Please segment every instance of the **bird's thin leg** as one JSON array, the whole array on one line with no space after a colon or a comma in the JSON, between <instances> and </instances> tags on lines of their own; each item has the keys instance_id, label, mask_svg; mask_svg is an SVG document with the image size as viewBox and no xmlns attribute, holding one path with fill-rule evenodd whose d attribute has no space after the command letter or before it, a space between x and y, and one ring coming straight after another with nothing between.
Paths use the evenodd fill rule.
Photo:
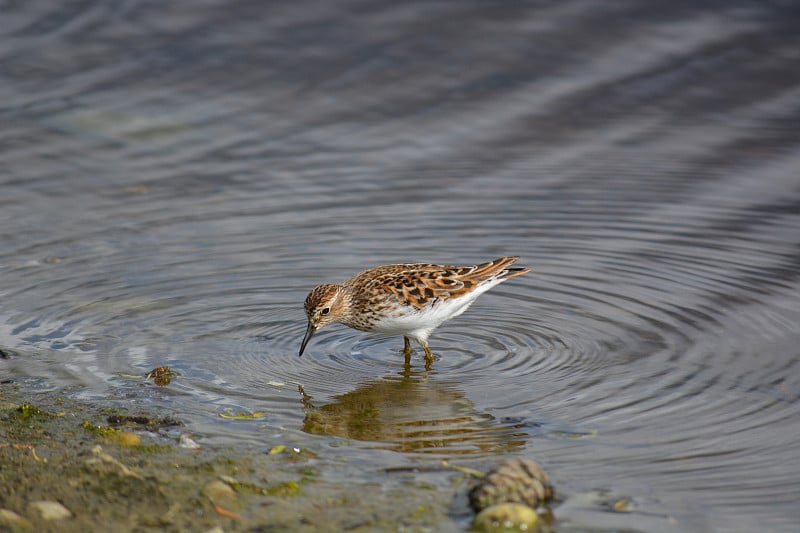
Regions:
<instances>
[{"instance_id":1,"label":"bird's thin leg","mask_svg":"<svg viewBox=\"0 0 800 533\"><path fill-rule=\"evenodd\" d=\"M403 334L403 353L406 357L405 362L406 360L406 369L411 365L411 340Z\"/></svg>"},{"instance_id":2,"label":"bird's thin leg","mask_svg":"<svg viewBox=\"0 0 800 533\"><path fill-rule=\"evenodd\" d=\"M404 347L403 351L405 358L405 364L410 366L410 362L412 353L411 343L408 337L404 336Z\"/></svg>"},{"instance_id":3,"label":"bird's thin leg","mask_svg":"<svg viewBox=\"0 0 800 533\"><path fill-rule=\"evenodd\" d=\"M425 353L425 358L427 363L428 362L433 361L434 357L431 351L427 342L428 341L421 340L420 343Z\"/></svg>"},{"instance_id":4,"label":"bird's thin leg","mask_svg":"<svg viewBox=\"0 0 800 533\"><path fill-rule=\"evenodd\" d=\"M429 372L432 368L432 364L434 360L434 357L426 341L422 341L421 344L425 352L425 370Z\"/></svg>"}]
</instances>

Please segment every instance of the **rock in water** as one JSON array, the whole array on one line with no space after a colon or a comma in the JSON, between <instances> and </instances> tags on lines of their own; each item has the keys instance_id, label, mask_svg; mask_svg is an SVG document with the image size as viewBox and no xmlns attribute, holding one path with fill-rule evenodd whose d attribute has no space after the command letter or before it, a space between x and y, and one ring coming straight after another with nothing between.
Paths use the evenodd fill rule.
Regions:
<instances>
[{"instance_id":1,"label":"rock in water","mask_svg":"<svg viewBox=\"0 0 800 533\"><path fill-rule=\"evenodd\" d=\"M541 504L550 501L554 496L554 490L547 475L539 465L531 460L523 458L516 458L503 461L496 466L470 490L469 495L470 504L476 513L492 505L503 503L519 503L534 509Z\"/></svg>"}]
</instances>

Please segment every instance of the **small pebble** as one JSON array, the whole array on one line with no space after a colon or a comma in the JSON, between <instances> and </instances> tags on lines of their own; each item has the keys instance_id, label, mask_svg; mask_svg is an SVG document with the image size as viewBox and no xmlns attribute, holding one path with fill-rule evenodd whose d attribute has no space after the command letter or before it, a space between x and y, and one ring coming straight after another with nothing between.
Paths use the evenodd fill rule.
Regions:
<instances>
[{"instance_id":1,"label":"small pebble","mask_svg":"<svg viewBox=\"0 0 800 533\"><path fill-rule=\"evenodd\" d=\"M72 512L60 503L55 501L34 501L29 504L29 507L34 511L39 514L42 519L50 521L51 520L59 520L73 517L72 516Z\"/></svg>"},{"instance_id":2,"label":"small pebble","mask_svg":"<svg viewBox=\"0 0 800 533\"><path fill-rule=\"evenodd\" d=\"M213 480L204 485L201 491L203 495L213 501L223 498L236 499L237 495L234 489L230 485L220 480Z\"/></svg>"},{"instance_id":3,"label":"small pebble","mask_svg":"<svg viewBox=\"0 0 800 533\"><path fill-rule=\"evenodd\" d=\"M97 445L92 450L92 456L85 461L85 465L96 472L107 474L114 473L125 476L141 479L141 476L122 463L103 451L101 446Z\"/></svg>"},{"instance_id":4,"label":"small pebble","mask_svg":"<svg viewBox=\"0 0 800 533\"><path fill-rule=\"evenodd\" d=\"M183 448L192 449L199 449L201 446L197 442L192 439L190 434L185 433L180 435L179 440L179 447Z\"/></svg>"},{"instance_id":5,"label":"small pebble","mask_svg":"<svg viewBox=\"0 0 800 533\"><path fill-rule=\"evenodd\" d=\"M633 511L634 507L632 500L628 498L623 498L613 503L611 507L613 511L618 512L629 512Z\"/></svg>"},{"instance_id":6,"label":"small pebble","mask_svg":"<svg viewBox=\"0 0 800 533\"><path fill-rule=\"evenodd\" d=\"M6 509L0 509L0 525L5 525L21 527L30 527L31 523L24 517L10 510Z\"/></svg>"}]
</instances>

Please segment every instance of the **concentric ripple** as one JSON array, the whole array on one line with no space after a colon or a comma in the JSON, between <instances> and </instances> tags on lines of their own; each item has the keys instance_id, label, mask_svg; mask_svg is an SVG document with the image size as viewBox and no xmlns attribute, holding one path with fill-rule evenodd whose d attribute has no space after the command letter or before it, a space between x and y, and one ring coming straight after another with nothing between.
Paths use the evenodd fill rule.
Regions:
<instances>
[{"instance_id":1,"label":"concentric ripple","mask_svg":"<svg viewBox=\"0 0 800 533\"><path fill-rule=\"evenodd\" d=\"M263 443L268 430L307 443L347 441L365 465L389 449L421 461L431 455L477 461L503 453L535 453L574 494L602 490L634 499L642 513L608 513L600 506L564 505L558 512L578 529L639 530L742 530L787 530L798 522L797 497L800 378L800 186L798 33L789 24L797 15L787 3L737 3L708 9L697 3L453 3L426 5L274 6L208 1L194 9L142 3L18 3L0 17L0 111L3 172L0 181L0 381L68 391L100 401L172 411L210 444ZM379 338L334 325L318 333L302 358L297 355L305 326L302 304L309 289L379 264L414 261L468 264L515 254L532 273L508 281L482 296L465 314L439 328L430 339L437 360L427 369L419 352L404 366L401 338ZM177 380L163 389L132 378L166 364L178 372ZM262 424L232 422L217 416L225 410L267 413Z\"/></svg>"}]
</instances>

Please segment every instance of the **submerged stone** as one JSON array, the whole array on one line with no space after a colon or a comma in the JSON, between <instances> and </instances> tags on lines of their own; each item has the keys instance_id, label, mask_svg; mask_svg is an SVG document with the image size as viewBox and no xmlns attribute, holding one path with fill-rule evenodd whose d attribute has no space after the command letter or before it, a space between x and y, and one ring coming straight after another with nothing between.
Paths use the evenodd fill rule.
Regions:
<instances>
[{"instance_id":1,"label":"submerged stone","mask_svg":"<svg viewBox=\"0 0 800 533\"><path fill-rule=\"evenodd\" d=\"M537 512L531 508L525 505L517 503L500 503L485 508L476 516L473 525L476 530L483 532L518 532L531 531L535 529L538 523L539 519Z\"/></svg>"}]
</instances>

